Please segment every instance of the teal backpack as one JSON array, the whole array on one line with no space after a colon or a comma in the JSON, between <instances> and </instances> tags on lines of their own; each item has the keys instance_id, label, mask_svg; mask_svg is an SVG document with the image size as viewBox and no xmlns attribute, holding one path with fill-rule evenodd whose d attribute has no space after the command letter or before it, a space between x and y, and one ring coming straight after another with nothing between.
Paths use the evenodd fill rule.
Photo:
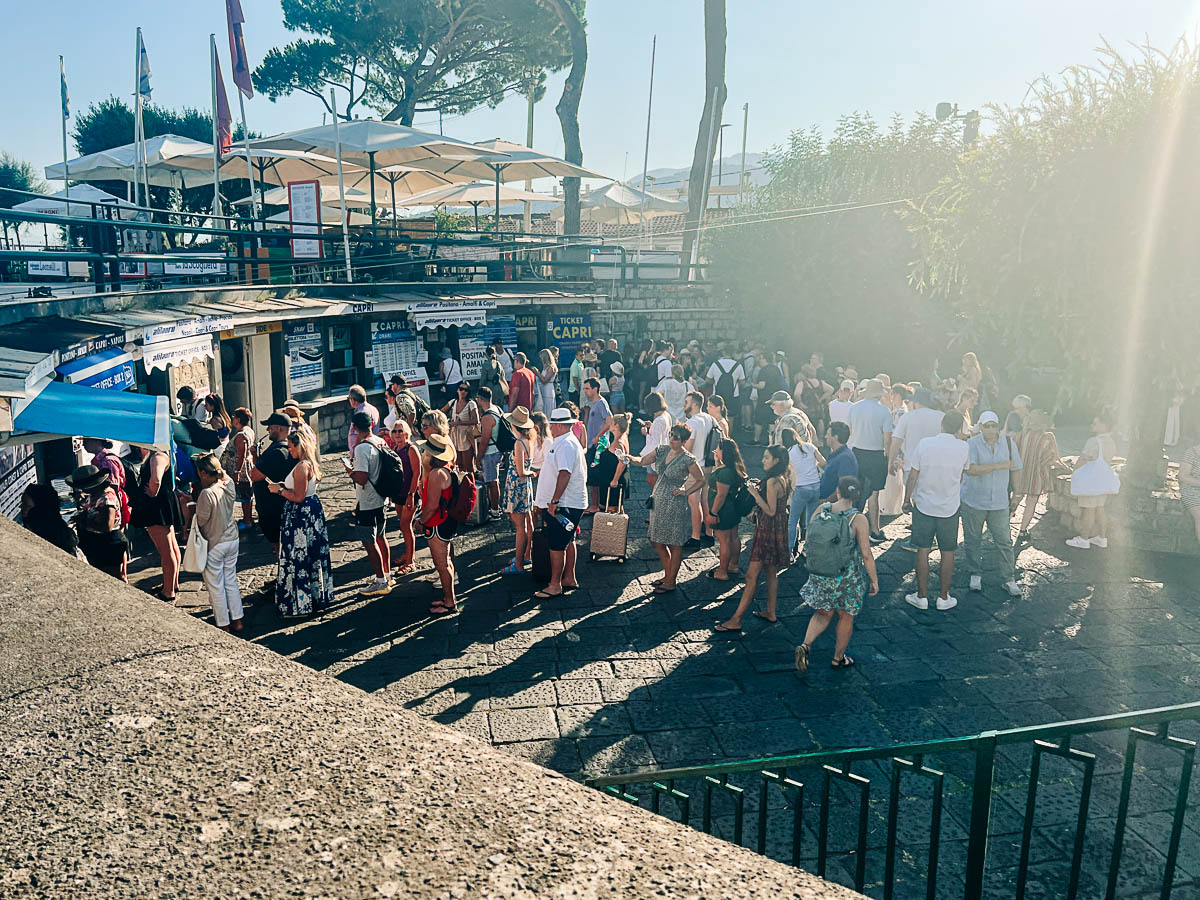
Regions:
<instances>
[{"instance_id":1,"label":"teal backpack","mask_svg":"<svg viewBox=\"0 0 1200 900\"><path fill-rule=\"evenodd\" d=\"M809 524L804 547L806 566L810 574L833 577L844 575L848 572L859 549L850 524L858 511L854 506L836 515L832 511L832 504L826 502Z\"/></svg>"}]
</instances>

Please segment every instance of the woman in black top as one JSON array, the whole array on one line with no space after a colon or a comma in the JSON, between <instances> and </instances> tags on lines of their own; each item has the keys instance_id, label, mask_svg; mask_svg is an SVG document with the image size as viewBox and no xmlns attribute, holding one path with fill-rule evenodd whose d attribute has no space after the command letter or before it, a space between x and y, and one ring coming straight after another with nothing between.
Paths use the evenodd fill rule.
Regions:
<instances>
[{"instance_id":1,"label":"woman in black top","mask_svg":"<svg viewBox=\"0 0 1200 900\"><path fill-rule=\"evenodd\" d=\"M174 602L177 589L182 556L174 530L184 523L175 487L176 480L170 457L162 451L144 449L145 456L136 489L128 491L131 507L130 525L145 528L160 555L163 573L163 584L157 595L166 602Z\"/></svg>"}]
</instances>

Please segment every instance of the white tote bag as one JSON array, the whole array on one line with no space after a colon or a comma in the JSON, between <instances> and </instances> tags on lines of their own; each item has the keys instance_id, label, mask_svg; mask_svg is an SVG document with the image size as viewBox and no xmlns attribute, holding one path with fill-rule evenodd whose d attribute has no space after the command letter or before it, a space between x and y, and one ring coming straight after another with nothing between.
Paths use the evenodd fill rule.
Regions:
<instances>
[{"instance_id":1,"label":"white tote bag","mask_svg":"<svg viewBox=\"0 0 1200 900\"><path fill-rule=\"evenodd\" d=\"M1095 459L1075 470L1071 477L1071 495L1076 496L1102 496L1120 493L1120 478L1113 468L1104 459Z\"/></svg>"},{"instance_id":2,"label":"white tote bag","mask_svg":"<svg viewBox=\"0 0 1200 900\"><path fill-rule=\"evenodd\" d=\"M208 550L208 542L197 525L193 525L190 531L182 561L182 570L193 573L203 573L206 566Z\"/></svg>"}]
</instances>

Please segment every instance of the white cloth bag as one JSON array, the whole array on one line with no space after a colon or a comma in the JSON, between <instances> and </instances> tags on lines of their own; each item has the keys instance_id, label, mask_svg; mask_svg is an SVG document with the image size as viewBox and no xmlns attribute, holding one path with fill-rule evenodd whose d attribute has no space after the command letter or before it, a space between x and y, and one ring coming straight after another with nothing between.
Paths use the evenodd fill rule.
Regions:
<instances>
[{"instance_id":1,"label":"white cloth bag","mask_svg":"<svg viewBox=\"0 0 1200 900\"><path fill-rule=\"evenodd\" d=\"M1102 459L1096 459L1085 464L1073 472L1071 478L1071 495L1076 496L1099 496L1110 495L1119 493L1120 487L1120 478L1111 465Z\"/></svg>"},{"instance_id":2,"label":"white cloth bag","mask_svg":"<svg viewBox=\"0 0 1200 900\"><path fill-rule=\"evenodd\" d=\"M203 573L206 567L208 552L208 542L197 525L193 525L190 531L182 561L182 570L192 573Z\"/></svg>"}]
</instances>

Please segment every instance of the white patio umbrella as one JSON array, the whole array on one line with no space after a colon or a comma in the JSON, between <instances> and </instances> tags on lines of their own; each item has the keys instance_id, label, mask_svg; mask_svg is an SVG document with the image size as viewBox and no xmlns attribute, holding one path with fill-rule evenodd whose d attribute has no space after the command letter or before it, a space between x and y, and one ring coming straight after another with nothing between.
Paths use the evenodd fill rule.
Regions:
<instances>
[{"instance_id":1,"label":"white patio umbrella","mask_svg":"<svg viewBox=\"0 0 1200 900\"><path fill-rule=\"evenodd\" d=\"M262 203L269 206L289 205L288 187L285 185L271 189L262 194L256 191L254 199L249 196L233 201L232 205L239 206L251 205L256 197ZM360 190L347 188L345 200L348 207L369 208L370 204L370 199L369 195ZM320 195L322 204L333 204L337 202L340 196L338 187L336 183L328 184L321 182L320 187Z\"/></svg>"},{"instance_id":2,"label":"white patio umbrella","mask_svg":"<svg viewBox=\"0 0 1200 900\"><path fill-rule=\"evenodd\" d=\"M472 145L484 155L470 158L456 158L446 155L411 161L408 165L447 175L467 175L478 179L496 182L497 231L499 216L499 185L503 182L530 180L545 177L573 177L612 180L590 170L526 146L498 139L494 139Z\"/></svg>"},{"instance_id":3,"label":"white patio umbrella","mask_svg":"<svg viewBox=\"0 0 1200 900\"><path fill-rule=\"evenodd\" d=\"M163 187L197 187L212 184L211 145L173 134L164 134L146 140L146 178L151 185ZM131 143L79 157L68 162L71 180L88 181L134 181L136 145ZM189 166L171 167L162 164L183 155L196 153L207 156L210 164L206 173L202 168L192 171ZM46 179L63 180L66 173L62 162L45 167Z\"/></svg>"},{"instance_id":4,"label":"white patio umbrella","mask_svg":"<svg viewBox=\"0 0 1200 900\"><path fill-rule=\"evenodd\" d=\"M58 192L29 200L13 206L13 210L51 215L92 218L97 211L91 204L100 204L118 207L118 218L130 219L135 213L134 205L125 200L88 184L77 184Z\"/></svg>"},{"instance_id":5,"label":"white patio umbrella","mask_svg":"<svg viewBox=\"0 0 1200 900\"><path fill-rule=\"evenodd\" d=\"M479 209L480 205L491 206L496 203L497 191L500 202L540 202L563 203L562 199L547 195L502 186L489 182L470 182L442 187L411 196L399 203L404 206L470 206L474 208L475 222L475 230L479 231Z\"/></svg>"},{"instance_id":6,"label":"white patio umbrella","mask_svg":"<svg viewBox=\"0 0 1200 900\"><path fill-rule=\"evenodd\" d=\"M321 224L327 226L340 226L343 219L343 210L337 207L321 205ZM266 218L266 222L288 224L292 222L290 210L286 210ZM372 223L370 217L364 214L351 211L349 215L349 224L354 225L364 225Z\"/></svg>"},{"instance_id":7,"label":"white patio umbrella","mask_svg":"<svg viewBox=\"0 0 1200 900\"><path fill-rule=\"evenodd\" d=\"M659 216L680 214L687 211L687 201L668 198L648 191L643 191L625 184L615 182L596 189L581 197L581 219L603 224L637 224ZM551 212L551 218L562 218L563 210L556 209Z\"/></svg>"},{"instance_id":8,"label":"white patio umbrella","mask_svg":"<svg viewBox=\"0 0 1200 900\"><path fill-rule=\"evenodd\" d=\"M466 177L446 176L404 166L392 166L377 169L373 180L376 193L376 202L381 206L390 202L394 218L399 200L419 193L470 179ZM371 202L369 191L372 186L370 170L351 165L344 165L344 179L346 194L346 206L370 208ZM333 174L320 177L322 202L338 203L339 199L337 175ZM287 204L286 190L281 193L273 190L266 193L267 203ZM245 205L251 202L249 197L236 201L234 205ZM283 197L274 201L271 197ZM280 151L259 151L264 152L284 152Z\"/></svg>"},{"instance_id":9,"label":"white patio umbrella","mask_svg":"<svg viewBox=\"0 0 1200 900\"><path fill-rule=\"evenodd\" d=\"M251 148L301 150L336 157L339 150L343 161L366 167L372 176L381 168L410 164L412 160L434 159L453 154L458 159L468 159L486 155L486 151L468 142L441 135L425 132L395 123L367 119L338 122L335 140L335 126L331 124L281 134L251 142ZM376 183L372 177L369 183L373 189Z\"/></svg>"}]
</instances>

